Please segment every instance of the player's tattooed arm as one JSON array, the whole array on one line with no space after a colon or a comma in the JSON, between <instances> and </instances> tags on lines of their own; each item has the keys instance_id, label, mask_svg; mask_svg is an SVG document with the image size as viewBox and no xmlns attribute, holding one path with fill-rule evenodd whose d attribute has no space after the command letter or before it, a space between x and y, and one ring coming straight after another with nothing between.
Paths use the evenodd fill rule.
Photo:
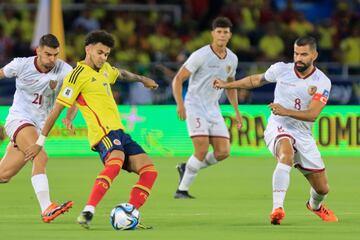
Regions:
<instances>
[{"instance_id":1,"label":"player's tattooed arm","mask_svg":"<svg viewBox=\"0 0 360 240\"><path fill-rule=\"evenodd\" d=\"M226 82L219 79L216 79L213 84L213 87L217 89L223 89L221 88L230 89L236 88L247 89L251 89L260 87L266 84L271 83L265 79L264 74L254 74L238 80L230 82Z\"/></svg>"},{"instance_id":2,"label":"player's tattooed arm","mask_svg":"<svg viewBox=\"0 0 360 240\"><path fill-rule=\"evenodd\" d=\"M123 69L119 69L119 78L128 82L139 82L143 83L144 86L151 89L156 89L158 88L158 84L153 80L144 76L139 75L135 74Z\"/></svg>"}]
</instances>

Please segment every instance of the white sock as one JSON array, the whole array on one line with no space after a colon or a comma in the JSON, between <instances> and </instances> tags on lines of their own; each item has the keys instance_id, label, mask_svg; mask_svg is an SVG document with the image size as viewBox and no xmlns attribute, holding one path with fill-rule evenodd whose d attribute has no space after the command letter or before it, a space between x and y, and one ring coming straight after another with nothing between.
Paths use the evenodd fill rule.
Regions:
<instances>
[{"instance_id":1,"label":"white sock","mask_svg":"<svg viewBox=\"0 0 360 240\"><path fill-rule=\"evenodd\" d=\"M91 205L86 205L83 211L83 212L87 211L92 213L93 215L95 212L95 207Z\"/></svg>"},{"instance_id":2,"label":"white sock","mask_svg":"<svg viewBox=\"0 0 360 240\"><path fill-rule=\"evenodd\" d=\"M282 163L278 163L274 171L272 180L273 194L273 210L280 207L284 209L284 202L287 190L289 186L290 180L290 173L291 167L287 165Z\"/></svg>"},{"instance_id":3,"label":"white sock","mask_svg":"<svg viewBox=\"0 0 360 240\"><path fill-rule=\"evenodd\" d=\"M322 195L318 194L311 186L310 193L310 197L309 201L310 207L314 210L318 210L320 207L322 202L326 197L328 195Z\"/></svg>"},{"instance_id":4,"label":"white sock","mask_svg":"<svg viewBox=\"0 0 360 240\"><path fill-rule=\"evenodd\" d=\"M206 166L206 164L202 161L198 160L193 154L189 159L186 164L185 172L181 182L178 188L179 190L184 191L188 191L190 186L194 179L197 175L198 171L202 168Z\"/></svg>"},{"instance_id":5,"label":"white sock","mask_svg":"<svg viewBox=\"0 0 360 240\"><path fill-rule=\"evenodd\" d=\"M216 159L214 155L214 152L208 152L203 162L206 164L204 167L201 168L205 168L218 163L220 161L216 160Z\"/></svg>"},{"instance_id":6,"label":"white sock","mask_svg":"<svg viewBox=\"0 0 360 240\"><path fill-rule=\"evenodd\" d=\"M51 204L50 198L49 191L48 179L46 174L40 174L32 176L31 181L39 203L41 208L41 211L44 212L48 206L52 205Z\"/></svg>"}]
</instances>

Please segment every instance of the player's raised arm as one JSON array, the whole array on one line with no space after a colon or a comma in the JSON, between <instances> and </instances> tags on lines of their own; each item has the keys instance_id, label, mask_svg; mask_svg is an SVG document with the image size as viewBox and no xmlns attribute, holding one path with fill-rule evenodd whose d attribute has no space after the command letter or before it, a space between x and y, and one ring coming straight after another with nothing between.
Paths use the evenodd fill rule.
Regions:
<instances>
[{"instance_id":1,"label":"player's raised arm","mask_svg":"<svg viewBox=\"0 0 360 240\"><path fill-rule=\"evenodd\" d=\"M251 89L260 87L269 83L271 83L265 79L264 74L254 74L256 75L251 75L236 81L228 82L218 79L214 80L213 87L217 89L231 89L236 88L247 89Z\"/></svg>"},{"instance_id":2,"label":"player's raised arm","mask_svg":"<svg viewBox=\"0 0 360 240\"><path fill-rule=\"evenodd\" d=\"M182 91L183 87L182 86L184 81L190 77L191 73L187 68L183 66L178 72L175 76L173 80L172 87L173 91L173 95L177 105L177 113L180 120L184 120L186 119L186 115L185 108L182 95Z\"/></svg>"},{"instance_id":3,"label":"player's raised arm","mask_svg":"<svg viewBox=\"0 0 360 240\"><path fill-rule=\"evenodd\" d=\"M124 80L130 82L139 82L143 83L144 87L152 89L154 89L154 90L158 88L158 85L154 80L144 76L142 76L135 74L123 69L119 69L119 79Z\"/></svg>"},{"instance_id":4,"label":"player's raised arm","mask_svg":"<svg viewBox=\"0 0 360 240\"><path fill-rule=\"evenodd\" d=\"M35 144L34 144L25 150L25 159L26 161L32 159L39 153L45 142L45 140L53 126L54 126L55 122L64 108L64 105L57 103L55 103L54 107L48 117L44 125L40 135L38 139Z\"/></svg>"}]
</instances>

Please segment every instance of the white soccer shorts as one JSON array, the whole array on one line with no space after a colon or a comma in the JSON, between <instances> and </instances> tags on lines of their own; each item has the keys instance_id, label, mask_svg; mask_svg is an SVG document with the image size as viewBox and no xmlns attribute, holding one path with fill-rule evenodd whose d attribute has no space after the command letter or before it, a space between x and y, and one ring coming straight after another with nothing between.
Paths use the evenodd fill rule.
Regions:
<instances>
[{"instance_id":1,"label":"white soccer shorts","mask_svg":"<svg viewBox=\"0 0 360 240\"><path fill-rule=\"evenodd\" d=\"M202 112L201 110L191 109L191 111L187 110L186 113L187 115L186 120L188 132L190 137L200 136L219 137L230 138L228 130L226 126L223 118L220 112L216 114L212 113L212 115Z\"/></svg>"},{"instance_id":2,"label":"white soccer shorts","mask_svg":"<svg viewBox=\"0 0 360 240\"><path fill-rule=\"evenodd\" d=\"M285 128L279 124L273 123L268 125L264 133L265 141L268 148L274 157L276 157L276 148L278 143L280 139L287 138L292 142L294 149L294 166L298 168L303 174L306 174L316 172L320 172L324 170L325 166L320 153L317 147L316 143L314 139L311 135L307 135L296 132Z\"/></svg>"},{"instance_id":3,"label":"white soccer shorts","mask_svg":"<svg viewBox=\"0 0 360 240\"><path fill-rule=\"evenodd\" d=\"M23 127L31 125L37 128L37 132L40 133L40 129L36 127L36 124L30 120L24 119L7 119L7 120L4 127L7 135L13 143L15 139L17 134Z\"/></svg>"}]
</instances>

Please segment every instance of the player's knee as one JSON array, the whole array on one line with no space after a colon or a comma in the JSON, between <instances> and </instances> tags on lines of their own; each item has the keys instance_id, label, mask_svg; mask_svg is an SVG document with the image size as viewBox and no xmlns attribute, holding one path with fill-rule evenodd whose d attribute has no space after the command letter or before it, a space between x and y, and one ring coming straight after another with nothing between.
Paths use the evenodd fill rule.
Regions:
<instances>
[{"instance_id":1,"label":"player's knee","mask_svg":"<svg viewBox=\"0 0 360 240\"><path fill-rule=\"evenodd\" d=\"M219 151L215 151L214 154L215 159L219 161L221 161L227 158L228 156L229 158L230 152L230 151L226 149Z\"/></svg>"},{"instance_id":2,"label":"player's knee","mask_svg":"<svg viewBox=\"0 0 360 240\"><path fill-rule=\"evenodd\" d=\"M278 158L279 162L289 165L292 165L293 160L294 156L293 153L282 153L280 154L279 154Z\"/></svg>"},{"instance_id":3,"label":"player's knee","mask_svg":"<svg viewBox=\"0 0 360 240\"><path fill-rule=\"evenodd\" d=\"M39 154L33 161L33 167L32 174L34 175L44 173L46 172L46 167L48 160L48 156L45 154Z\"/></svg>"},{"instance_id":4,"label":"player's knee","mask_svg":"<svg viewBox=\"0 0 360 240\"><path fill-rule=\"evenodd\" d=\"M32 162L36 165L43 166L45 167L48 161L48 157L47 154L39 154L34 158L34 162Z\"/></svg>"}]
</instances>

